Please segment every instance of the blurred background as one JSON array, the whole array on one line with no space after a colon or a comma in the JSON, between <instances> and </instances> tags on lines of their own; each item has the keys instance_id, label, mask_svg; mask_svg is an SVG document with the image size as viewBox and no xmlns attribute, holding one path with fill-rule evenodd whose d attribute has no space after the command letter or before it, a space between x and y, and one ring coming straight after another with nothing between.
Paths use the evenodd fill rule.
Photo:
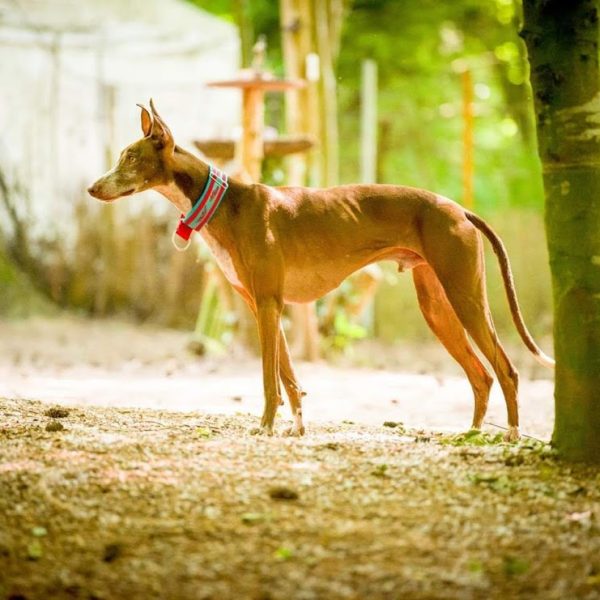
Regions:
<instances>
[{"instance_id":1,"label":"blurred background","mask_svg":"<svg viewBox=\"0 0 600 600\"><path fill-rule=\"evenodd\" d=\"M200 242L185 254L174 252L169 238L179 216L164 199L152 191L106 206L87 196L86 187L113 164L122 147L140 137L138 103L153 98L179 144L230 172L275 185L292 184L323 185L367 181L424 187L454 199L486 218L503 238L508 249L526 322L546 350L551 343L551 296L543 227L543 198L524 45L518 36L521 5L517 0L418 0L85 0L0 0L0 74L3 92L0 104L0 315L6 322L42 314L50 319L76 314L81 319L117 318L190 332L193 350L199 354L255 347L254 327L242 304L231 294ZM436 346L434 362L447 360L420 316L410 275L397 275L393 264L360 273L315 306L286 316L295 355L377 367L400 361L406 370L426 368L428 348ZM258 174L248 171L243 145L243 116L249 108L235 82L249 78L289 82L289 90L264 94L264 149ZM495 259L489 252L488 288L497 330L534 377L542 374L525 356L511 320ZM225 87L211 87L215 81L231 83Z\"/></svg>"}]
</instances>

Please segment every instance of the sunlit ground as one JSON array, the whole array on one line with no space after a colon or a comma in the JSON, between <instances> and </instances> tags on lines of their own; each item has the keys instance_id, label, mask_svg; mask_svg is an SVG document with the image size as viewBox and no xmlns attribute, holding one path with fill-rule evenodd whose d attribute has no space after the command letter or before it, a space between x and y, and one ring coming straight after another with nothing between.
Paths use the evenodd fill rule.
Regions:
<instances>
[{"instance_id":1,"label":"sunlit ground","mask_svg":"<svg viewBox=\"0 0 600 600\"><path fill-rule=\"evenodd\" d=\"M117 322L62 317L0 322L0 418L0 597L15 598L292 598L454 598L595 598L600 587L598 470L559 462L548 446L527 438L518 444L502 444L502 432L489 424L485 435L456 435L469 427L473 402L468 384L437 345L361 348L380 369L303 363L297 369L308 394L304 410L309 433L302 439L248 436L262 409L260 361L235 348L225 357L199 358L186 353L188 334ZM522 370L522 432L547 440L552 426L552 381L525 377L541 373L516 350L514 355ZM495 389L487 422L505 425L504 402ZM289 417L288 407L282 407L278 430Z\"/></svg>"},{"instance_id":2,"label":"sunlit ground","mask_svg":"<svg viewBox=\"0 0 600 600\"><path fill-rule=\"evenodd\" d=\"M64 317L59 319L36 319L0 323L0 334L5 349L0 357L0 397L35 399L45 402L68 405L151 408L165 410L229 414L250 413L258 417L263 408L260 360L234 348L229 356L199 358L186 353L189 334L110 321L91 321ZM325 363L297 363L298 377L307 394L304 406L305 420L310 433L310 423L350 421L377 426L386 421L400 421L408 427L453 431L466 431L470 425L473 406L470 386L440 346L433 342L421 347L400 344L393 348L372 346L369 351L385 355L377 363L392 364L384 369L338 367ZM547 379L528 380L529 368L523 368L520 397L522 432L548 440L552 430L552 382ZM495 383L486 422L506 427L505 405L499 387ZM279 410L279 418L290 419L287 404ZM495 431L493 424L486 428Z\"/></svg>"}]
</instances>

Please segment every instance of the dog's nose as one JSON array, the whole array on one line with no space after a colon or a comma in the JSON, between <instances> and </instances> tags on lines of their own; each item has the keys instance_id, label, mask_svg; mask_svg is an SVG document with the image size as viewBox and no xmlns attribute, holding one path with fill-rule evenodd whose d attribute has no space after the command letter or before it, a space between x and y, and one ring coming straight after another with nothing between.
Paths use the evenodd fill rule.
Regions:
<instances>
[{"instance_id":1,"label":"dog's nose","mask_svg":"<svg viewBox=\"0 0 600 600\"><path fill-rule=\"evenodd\" d=\"M87 188L87 192L92 196L96 197L98 192L96 183L94 183Z\"/></svg>"}]
</instances>

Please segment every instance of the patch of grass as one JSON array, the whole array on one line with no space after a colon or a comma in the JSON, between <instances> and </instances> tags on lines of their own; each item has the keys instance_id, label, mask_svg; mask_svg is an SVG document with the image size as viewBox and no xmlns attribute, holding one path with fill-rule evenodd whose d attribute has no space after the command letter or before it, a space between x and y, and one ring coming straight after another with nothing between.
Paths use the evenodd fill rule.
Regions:
<instances>
[{"instance_id":1,"label":"patch of grass","mask_svg":"<svg viewBox=\"0 0 600 600\"><path fill-rule=\"evenodd\" d=\"M19 271L16 266L11 263L3 252L0 239L0 290L0 316L12 318L21 318L36 314L42 314L46 315L56 313L58 309L48 300L39 293L25 274Z\"/></svg>"},{"instance_id":2,"label":"patch of grass","mask_svg":"<svg viewBox=\"0 0 600 600\"><path fill-rule=\"evenodd\" d=\"M521 558L513 556L503 556L503 570L506 575L510 577L525 574L529 569L529 563L525 560Z\"/></svg>"},{"instance_id":3,"label":"patch of grass","mask_svg":"<svg viewBox=\"0 0 600 600\"><path fill-rule=\"evenodd\" d=\"M380 464L375 467L375 469L370 473L373 475L379 477L387 477L389 476L388 471L388 465L386 464Z\"/></svg>"},{"instance_id":4,"label":"patch of grass","mask_svg":"<svg viewBox=\"0 0 600 600\"><path fill-rule=\"evenodd\" d=\"M481 485L498 492L512 492L516 487L516 483L504 474L475 473L468 475L469 481L476 485Z\"/></svg>"},{"instance_id":5,"label":"patch of grass","mask_svg":"<svg viewBox=\"0 0 600 600\"><path fill-rule=\"evenodd\" d=\"M274 554L274 558L281 561L285 561L293 558L294 554L293 550L284 546L280 546L282 547L277 548Z\"/></svg>"},{"instance_id":6,"label":"patch of grass","mask_svg":"<svg viewBox=\"0 0 600 600\"><path fill-rule=\"evenodd\" d=\"M460 446L485 446L498 445L504 443L503 436L502 434L492 434L475 429L473 429L465 433L449 435L441 434L438 438L438 442L443 445Z\"/></svg>"},{"instance_id":7,"label":"patch of grass","mask_svg":"<svg viewBox=\"0 0 600 600\"><path fill-rule=\"evenodd\" d=\"M201 438L208 439L212 438L212 432L209 428L203 427L197 427L195 431L196 435Z\"/></svg>"}]
</instances>

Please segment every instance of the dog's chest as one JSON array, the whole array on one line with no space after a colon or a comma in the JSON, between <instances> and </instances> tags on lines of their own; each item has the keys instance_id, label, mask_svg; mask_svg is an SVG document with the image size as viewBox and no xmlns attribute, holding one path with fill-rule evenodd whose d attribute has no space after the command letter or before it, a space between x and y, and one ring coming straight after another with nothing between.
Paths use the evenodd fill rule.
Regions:
<instances>
[{"instance_id":1,"label":"dog's chest","mask_svg":"<svg viewBox=\"0 0 600 600\"><path fill-rule=\"evenodd\" d=\"M202 232L202 236L211 251L227 280L234 286L242 286L241 282L237 272L230 252L205 230Z\"/></svg>"}]
</instances>

